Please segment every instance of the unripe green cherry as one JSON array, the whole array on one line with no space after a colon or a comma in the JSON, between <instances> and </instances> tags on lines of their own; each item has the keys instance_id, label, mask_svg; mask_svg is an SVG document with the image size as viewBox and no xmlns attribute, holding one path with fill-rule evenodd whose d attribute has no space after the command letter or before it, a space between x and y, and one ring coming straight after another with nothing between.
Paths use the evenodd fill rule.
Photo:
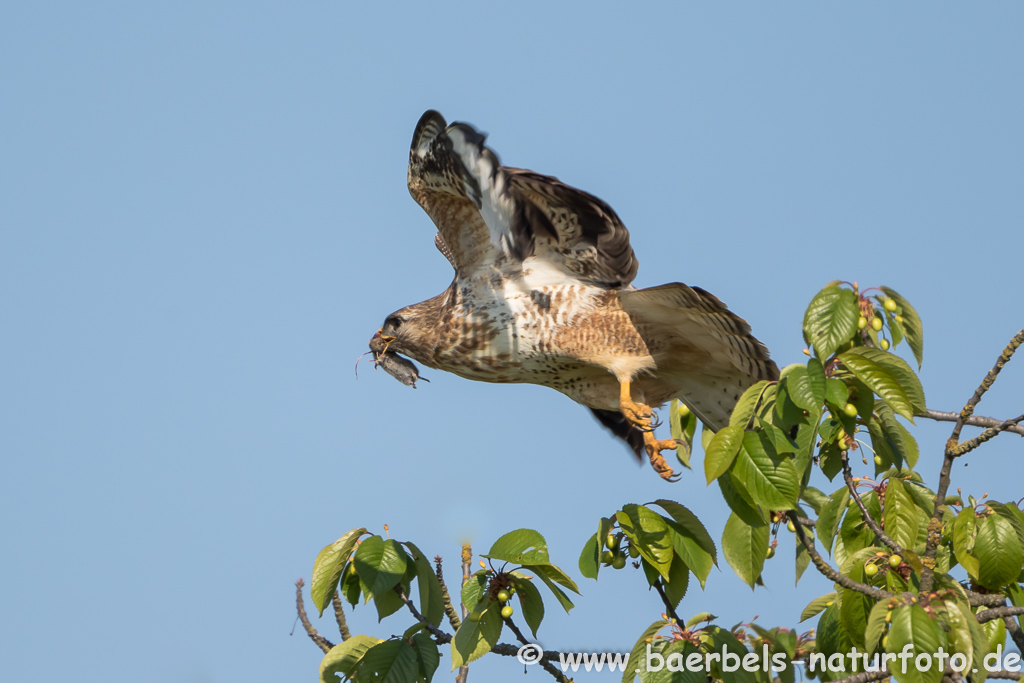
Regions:
<instances>
[{"instance_id":1,"label":"unripe green cherry","mask_svg":"<svg viewBox=\"0 0 1024 683\"><path fill-rule=\"evenodd\" d=\"M506 590L500 590L497 595L498 600L503 603L508 601L511 597L510 593Z\"/></svg>"},{"instance_id":2,"label":"unripe green cherry","mask_svg":"<svg viewBox=\"0 0 1024 683\"><path fill-rule=\"evenodd\" d=\"M882 350L888 350L890 346L890 344L888 340L884 338L880 340L879 345Z\"/></svg>"},{"instance_id":3,"label":"unripe green cherry","mask_svg":"<svg viewBox=\"0 0 1024 683\"><path fill-rule=\"evenodd\" d=\"M896 302L892 299L886 299L883 304L883 307L888 311L893 312L897 310L897 306Z\"/></svg>"},{"instance_id":4,"label":"unripe green cherry","mask_svg":"<svg viewBox=\"0 0 1024 683\"><path fill-rule=\"evenodd\" d=\"M766 559L770 559L774 557L776 552L775 548L773 547L769 547L766 554Z\"/></svg>"},{"instance_id":5,"label":"unripe green cherry","mask_svg":"<svg viewBox=\"0 0 1024 683\"><path fill-rule=\"evenodd\" d=\"M678 408L680 416L685 417L689 416L691 412L690 408L685 404L680 402Z\"/></svg>"},{"instance_id":6,"label":"unripe green cherry","mask_svg":"<svg viewBox=\"0 0 1024 683\"><path fill-rule=\"evenodd\" d=\"M505 605L501 610L501 616L504 618L510 618L514 612L513 607L509 605Z\"/></svg>"},{"instance_id":7,"label":"unripe green cherry","mask_svg":"<svg viewBox=\"0 0 1024 683\"><path fill-rule=\"evenodd\" d=\"M896 321L902 323L903 321L904 320L902 315L898 315L894 316L894 318Z\"/></svg>"},{"instance_id":8,"label":"unripe green cherry","mask_svg":"<svg viewBox=\"0 0 1024 683\"><path fill-rule=\"evenodd\" d=\"M882 330L883 324L882 319L878 317L874 317L871 321L871 326L873 330L878 331Z\"/></svg>"},{"instance_id":9,"label":"unripe green cherry","mask_svg":"<svg viewBox=\"0 0 1024 683\"><path fill-rule=\"evenodd\" d=\"M850 417L855 417L857 414L857 408L851 403L846 403L843 409L845 414Z\"/></svg>"},{"instance_id":10,"label":"unripe green cherry","mask_svg":"<svg viewBox=\"0 0 1024 683\"><path fill-rule=\"evenodd\" d=\"M880 466L882 466L884 461L881 457L882 456L875 455L874 457L874 461L875 465Z\"/></svg>"},{"instance_id":11,"label":"unripe green cherry","mask_svg":"<svg viewBox=\"0 0 1024 683\"><path fill-rule=\"evenodd\" d=\"M609 550L613 550L618 547L619 543L615 536L612 534L608 534L605 540L605 547Z\"/></svg>"},{"instance_id":12,"label":"unripe green cherry","mask_svg":"<svg viewBox=\"0 0 1024 683\"><path fill-rule=\"evenodd\" d=\"M473 611L468 614L468 619L473 622L479 622L482 617L482 612Z\"/></svg>"},{"instance_id":13,"label":"unripe green cherry","mask_svg":"<svg viewBox=\"0 0 1024 683\"><path fill-rule=\"evenodd\" d=\"M615 569L621 569L625 567L626 563L626 558L624 554L620 553L616 554L612 562L612 567Z\"/></svg>"},{"instance_id":14,"label":"unripe green cherry","mask_svg":"<svg viewBox=\"0 0 1024 683\"><path fill-rule=\"evenodd\" d=\"M897 554L892 554L889 559L889 564L891 568L896 569L902 564L903 560L901 556Z\"/></svg>"},{"instance_id":15,"label":"unripe green cherry","mask_svg":"<svg viewBox=\"0 0 1024 683\"><path fill-rule=\"evenodd\" d=\"M868 320L864 316L860 316L857 323L858 329L862 329L866 328L868 324Z\"/></svg>"},{"instance_id":16,"label":"unripe green cherry","mask_svg":"<svg viewBox=\"0 0 1024 683\"><path fill-rule=\"evenodd\" d=\"M640 553L638 547L630 543L628 550L629 557L634 559L638 557Z\"/></svg>"},{"instance_id":17,"label":"unripe green cherry","mask_svg":"<svg viewBox=\"0 0 1024 683\"><path fill-rule=\"evenodd\" d=\"M796 529L793 521L791 520L787 522L787 528L790 532L794 532L795 534Z\"/></svg>"},{"instance_id":18,"label":"unripe green cherry","mask_svg":"<svg viewBox=\"0 0 1024 683\"><path fill-rule=\"evenodd\" d=\"M873 564L865 563L864 570L865 575L869 577L873 577L878 574L879 569L877 565Z\"/></svg>"},{"instance_id":19,"label":"unripe green cherry","mask_svg":"<svg viewBox=\"0 0 1024 683\"><path fill-rule=\"evenodd\" d=\"M605 565L611 564L614 558L614 554L611 550L607 550L602 553L600 558L602 563L607 564Z\"/></svg>"}]
</instances>

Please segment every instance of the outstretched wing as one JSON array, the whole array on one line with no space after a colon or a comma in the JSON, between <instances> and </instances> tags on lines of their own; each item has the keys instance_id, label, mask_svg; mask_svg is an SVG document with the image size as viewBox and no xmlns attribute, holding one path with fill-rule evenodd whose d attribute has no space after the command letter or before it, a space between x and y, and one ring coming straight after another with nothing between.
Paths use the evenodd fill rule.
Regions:
<instances>
[{"instance_id":1,"label":"outstretched wing","mask_svg":"<svg viewBox=\"0 0 1024 683\"><path fill-rule=\"evenodd\" d=\"M411 146L408 179L410 192L435 223L458 271L463 275L485 264L518 268L533 286L575 280L588 284L613 288L627 286L636 275L638 264L629 242L629 233L613 210L600 199L562 183L554 177L502 166L496 154L484 144L486 137L466 123L447 124L440 114L428 110L417 125Z\"/></svg>"},{"instance_id":2,"label":"outstretched wing","mask_svg":"<svg viewBox=\"0 0 1024 683\"><path fill-rule=\"evenodd\" d=\"M733 408L744 391L757 381L778 379L777 365L770 359L767 348L752 336L749 325L725 306L717 297L699 288L692 288L679 282L647 289L624 291L618 295L622 306L654 353L658 376L673 378L680 389L679 397L712 429L717 430L727 425Z\"/></svg>"}]
</instances>

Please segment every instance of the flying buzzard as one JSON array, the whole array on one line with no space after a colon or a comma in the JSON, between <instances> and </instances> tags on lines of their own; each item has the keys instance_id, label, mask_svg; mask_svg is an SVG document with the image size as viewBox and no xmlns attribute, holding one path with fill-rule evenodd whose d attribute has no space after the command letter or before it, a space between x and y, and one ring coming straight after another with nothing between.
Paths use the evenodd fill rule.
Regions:
<instances>
[{"instance_id":1,"label":"flying buzzard","mask_svg":"<svg viewBox=\"0 0 1024 683\"><path fill-rule=\"evenodd\" d=\"M678 282L641 290L630 286L639 268L626 228L608 204L551 176L500 165L497 155L485 145L485 136L466 123L448 124L438 112L427 111L414 129L408 171L408 190L437 226L435 244L455 268L455 279L444 293L390 314L369 345L379 364L406 384L413 384L419 373L400 353L428 366L475 380L502 383L531 383L553 388L590 409L600 422L625 442L640 459L645 453L660 476L671 481L675 475L659 452L677 447L676 441L655 439L652 408L678 397L713 431L727 425L732 408L744 390L758 380L777 378L778 372L765 347L752 336L748 325L713 295Z\"/></svg>"}]
</instances>

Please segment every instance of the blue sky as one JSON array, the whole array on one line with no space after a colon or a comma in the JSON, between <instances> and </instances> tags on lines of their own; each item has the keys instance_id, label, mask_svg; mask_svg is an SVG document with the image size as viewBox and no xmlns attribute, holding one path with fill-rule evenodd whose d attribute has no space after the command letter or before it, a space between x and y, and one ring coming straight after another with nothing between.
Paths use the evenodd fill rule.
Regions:
<instances>
[{"instance_id":1,"label":"blue sky","mask_svg":"<svg viewBox=\"0 0 1024 683\"><path fill-rule=\"evenodd\" d=\"M9 3L0 10L0 504L0 676L5 680L281 681L314 679L320 652L293 626L293 581L309 575L317 551L352 527L367 526L447 557L452 584L460 540L470 538L481 553L504 531L531 526L547 536L553 560L579 579L575 561L598 519L626 503L671 497L691 507L719 538L727 509L697 470L671 487L634 463L578 406L547 388L477 384L424 369L431 382L414 391L364 364L356 380L352 366L387 313L446 288L451 268L432 246L433 226L404 188L411 129L427 107L481 127L504 162L553 175L606 199L631 229L642 287L677 280L709 289L747 319L781 365L801 360L800 322L808 299L832 278L893 286L915 304L925 323L924 384L930 408L958 410L1024 319L1021 266L1024 172L1024 8L1018 3L662 3L628 9L620 3L91 3ZM626 649L662 609L637 571L580 581L583 594L569 618L550 603L540 642L559 649ZM768 588L752 594L726 565L684 600L680 612L713 611L725 626L753 618L793 626L805 602L830 589L810 571L794 591L791 537L765 571ZM1019 472L1022 442L1005 435L955 469L958 484L1002 501L1021 497ZM1024 366L1011 364L978 412L1003 417L1020 414ZM922 472L933 486L948 425L921 424ZM360 607L349 618L355 630L387 638L410 623ZM476 667L475 680L519 680L519 665L504 660ZM317 624L336 640L330 618Z\"/></svg>"}]
</instances>

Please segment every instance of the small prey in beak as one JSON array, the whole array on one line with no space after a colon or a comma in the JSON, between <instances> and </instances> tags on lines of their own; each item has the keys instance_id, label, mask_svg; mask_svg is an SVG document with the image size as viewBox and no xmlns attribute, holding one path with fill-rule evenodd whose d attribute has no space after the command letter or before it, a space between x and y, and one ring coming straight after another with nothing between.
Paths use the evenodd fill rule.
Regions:
<instances>
[{"instance_id":1,"label":"small prey in beak","mask_svg":"<svg viewBox=\"0 0 1024 683\"><path fill-rule=\"evenodd\" d=\"M420 376L417 367L410 361L389 350L388 347L395 338L384 336L379 329L369 343L370 352L374 355L375 367L381 367L389 374L405 385L416 388L416 380L430 381Z\"/></svg>"}]
</instances>

